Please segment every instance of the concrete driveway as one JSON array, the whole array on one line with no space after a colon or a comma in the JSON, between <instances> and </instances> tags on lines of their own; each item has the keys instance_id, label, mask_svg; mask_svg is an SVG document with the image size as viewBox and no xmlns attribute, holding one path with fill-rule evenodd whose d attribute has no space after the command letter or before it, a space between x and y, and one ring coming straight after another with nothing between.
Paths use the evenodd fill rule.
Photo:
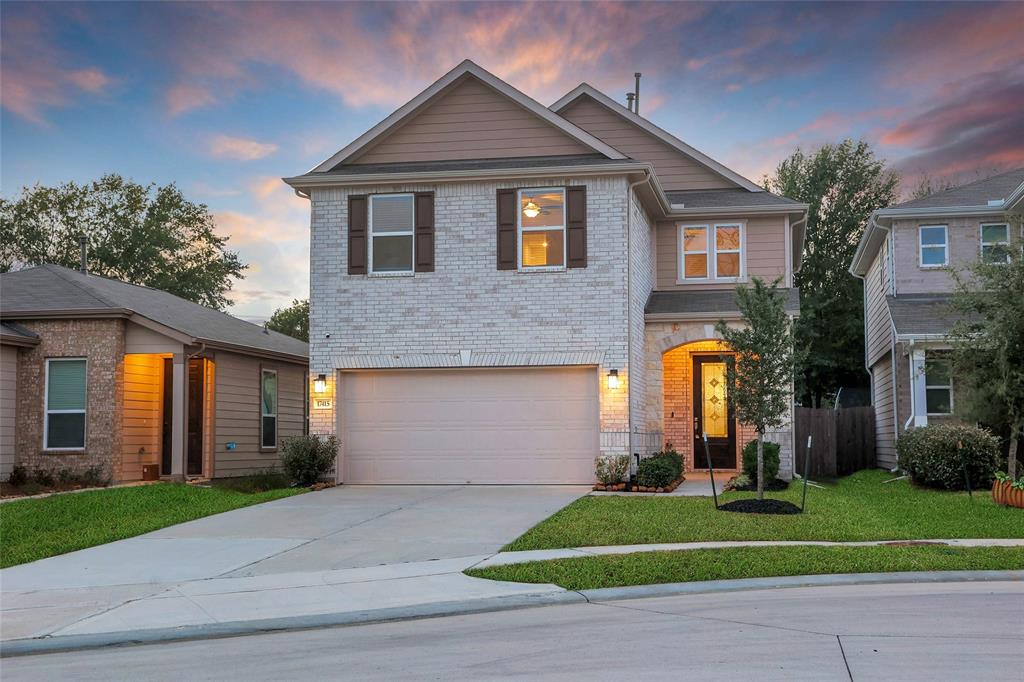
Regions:
<instances>
[{"instance_id":1,"label":"concrete driveway","mask_svg":"<svg viewBox=\"0 0 1024 682\"><path fill-rule=\"evenodd\" d=\"M136 537L0 571L3 593L171 583L212 578L332 570L490 554L546 517L588 491L582 487L480 486L342 486L223 513Z\"/></svg>"}]
</instances>

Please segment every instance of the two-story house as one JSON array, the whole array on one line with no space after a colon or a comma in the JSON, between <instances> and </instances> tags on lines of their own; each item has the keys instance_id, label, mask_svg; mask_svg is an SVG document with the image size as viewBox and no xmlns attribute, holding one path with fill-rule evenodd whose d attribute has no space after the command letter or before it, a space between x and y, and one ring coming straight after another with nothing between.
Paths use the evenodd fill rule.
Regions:
<instances>
[{"instance_id":1,"label":"two-story house","mask_svg":"<svg viewBox=\"0 0 1024 682\"><path fill-rule=\"evenodd\" d=\"M695 441L708 434L716 467L736 469L738 449L754 434L736 421L725 387L724 347L713 330L718 319L738 320L734 288L754 276L783 282L791 314L799 313L793 275L800 265L806 206L769 193L584 83L548 108L467 60L310 172L285 181L311 202L311 375L315 377L312 431L339 435L338 480L353 483L592 483L595 456L653 452L669 440L686 458L688 468L707 468L702 450L694 457ZM791 471L791 428L769 435L782 444L783 476Z\"/></svg>"},{"instance_id":2,"label":"two-story house","mask_svg":"<svg viewBox=\"0 0 1024 682\"><path fill-rule=\"evenodd\" d=\"M871 375L873 403L876 409L876 436L878 465L892 467L896 465L895 440L906 429L925 425L931 420L952 419L956 408L956 382L949 364L950 334L958 318L949 303L956 284L951 270L964 267L979 258L1005 262L1021 237L1020 216L1024 208L1024 167L957 188L876 211L871 217L849 271L864 280L865 340L865 366Z\"/></svg>"}]
</instances>

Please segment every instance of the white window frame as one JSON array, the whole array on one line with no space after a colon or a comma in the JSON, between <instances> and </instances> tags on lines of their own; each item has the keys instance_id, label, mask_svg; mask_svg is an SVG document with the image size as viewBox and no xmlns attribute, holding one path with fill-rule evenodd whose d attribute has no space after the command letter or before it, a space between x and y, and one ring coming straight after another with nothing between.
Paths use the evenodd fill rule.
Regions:
<instances>
[{"instance_id":1,"label":"white window frame","mask_svg":"<svg viewBox=\"0 0 1024 682\"><path fill-rule=\"evenodd\" d=\"M369 197L367 213L367 231L368 235L367 260L367 270L368 274L380 277L391 276L413 276L415 272L416 255L415 222L415 195L411 193L388 193L371 195ZM373 206L375 198L395 198L407 197L412 198L412 210L410 222L410 229L406 231L394 231L383 233L379 236L390 237L408 236L412 241L410 266L409 270L392 271L392 270L377 272L373 269L373 249L375 238L373 227Z\"/></svg>"},{"instance_id":2,"label":"white window frame","mask_svg":"<svg viewBox=\"0 0 1024 682\"><path fill-rule=\"evenodd\" d=\"M274 369L260 368L260 375L259 391L260 413L260 440L259 449L265 451L276 450L280 440L279 423L279 405L280 389L278 372ZM275 412L271 413L264 413L263 393L264 389L264 378L266 374L271 374L275 376ZM264 419L267 417L273 417L275 422L275 441L273 445L266 445L264 438Z\"/></svg>"},{"instance_id":3,"label":"white window frame","mask_svg":"<svg viewBox=\"0 0 1024 682\"><path fill-rule=\"evenodd\" d=\"M948 357L945 361L949 363L949 384L932 384L928 383L927 370L929 359L929 354L934 355L935 351L930 352L925 351L925 363L923 371L925 378L925 393L924 397L925 401L925 411L928 416L933 416L940 417L953 415L955 410L952 369L952 365L951 361ZM949 396L949 412L929 412L927 402L928 391L933 389L938 390L948 390Z\"/></svg>"},{"instance_id":4,"label":"white window frame","mask_svg":"<svg viewBox=\"0 0 1024 682\"><path fill-rule=\"evenodd\" d=\"M714 223L681 223L677 225L677 284L705 283L714 282L740 282L746 280L746 221L727 221ZM717 257L719 252L717 246L717 228L734 227L739 228L740 242L739 249L728 249L721 252L725 254L732 253L739 253L739 270L737 276L718 276L717 269ZM684 237L686 229L705 229L707 248L703 251L684 251L685 241ZM701 277L686 277L685 266L685 254L694 255L705 255L707 276Z\"/></svg>"},{"instance_id":5,"label":"white window frame","mask_svg":"<svg viewBox=\"0 0 1024 682\"><path fill-rule=\"evenodd\" d=\"M545 187L543 188L521 188L517 190L516 198L517 230L517 270L523 272L566 271L567 257L567 187ZM522 260L522 237L524 232L540 232L553 231L561 228L562 233L563 251L562 265L530 266L524 266ZM522 223L522 198L524 193L531 196L537 194L559 192L563 195L562 210L562 226L524 227Z\"/></svg>"},{"instance_id":6,"label":"white window frame","mask_svg":"<svg viewBox=\"0 0 1024 682\"><path fill-rule=\"evenodd\" d=\"M51 452L82 452L86 450L88 434L88 378L89 368L88 357L59 357L46 359L44 371L44 397L43 450ZM86 392L85 401L86 407L80 410L50 410L48 399L50 366L52 362L68 362L71 361L85 361L85 388ZM50 414L81 414L85 415L83 426L83 447L76 447L50 448L48 442L49 418Z\"/></svg>"},{"instance_id":7,"label":"white window frame","mask_svg":"<svg viewBox=\"0 0 1024 682\"><path fill-rule=\"evenodd\" d=\"M942 268L947 266L949 262L949 236L948 225L941 224L918 225L918 238L919 268L928 269ZM923 258L924 248L934 249L938 248L938 245L927 245L923 244L923 229L942 228L944 237L943 248L944 258L942 264L925 264Z\"/></svg>"},{"instance_id":8,"label":"white window frame","mask_svg":"<svg viewBox=\"0 0 1024 682\"><path fill-rule=\"evenodd\" d=\"M984 260L984 250L986 246L992 247L999 246L1005 247L1005 259L1002 263L1010 263L1010 258L1011 230L1008 222L990 222L979 224L979 257ZM1005 230L1005 241L987 242L984 239L984 227L1003 227ZM985 262L1000 263L1000 261L987 261Z\"/></svg>"}]
</instances>

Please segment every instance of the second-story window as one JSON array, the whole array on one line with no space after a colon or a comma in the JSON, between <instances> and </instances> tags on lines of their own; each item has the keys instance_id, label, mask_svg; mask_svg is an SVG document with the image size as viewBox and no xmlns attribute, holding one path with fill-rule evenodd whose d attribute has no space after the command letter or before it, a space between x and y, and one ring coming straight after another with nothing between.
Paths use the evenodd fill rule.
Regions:
<instances>
[{"instance_id":1,"label":"second-story window","mask_svg":"<svg viewBox=\"0 0 1024 682\"><path fill-rule=\"evenodd\" d=\"M389 195L371 195L369 205L369 224L370 230L369 249L370 273L388 273L395 274L412 273L414 269L414 194L391 194Z\"/></svg>"},{"instance_id":2,"label":"second-story window","mask_svg":"<svg viewBox=\"0 0 1024 682\"><path fill-rule=\"evenodd\" d=\"M565 264L565 233L566 227L565 188L549 188L547 189L521 189L518 194L519 202L519 265L522 269L545 268L563 268Z\"/></svg>"},{"instance_id":3,"label":"second-story window","mask_svg":"<svg viewBox=\"0 0 1024 682\"><path fill-rule=\"evenodd\" d=\"M923 267L941 267L948 264L948 249L947 226L943 225L928 225L919 227L919 250L920 254L919 265Z\"/></svg>"},{"instance_id":4,"label":"second-story window","mask_svg":"<svg viewBox=\"0 0 1024 682\"><path fill-rule=\"evenodd\" d=\"M743 269L743 226L740 222L702 225L681 225L679 229L681 249L680 254L680 280L735 280L742 277Z\"/></svg>"},{"instance_id":5,"label":"second-story window","mask_svg":"<svg viewBox=\"0 0 1024 682\"><path fill-rule=\"evenodd\" d=\"M1010 261L1009 236L1009 224L982 224L980 228L981 232L981 255L984 262L1003 263Z\"/></svg>"}]
</instances>

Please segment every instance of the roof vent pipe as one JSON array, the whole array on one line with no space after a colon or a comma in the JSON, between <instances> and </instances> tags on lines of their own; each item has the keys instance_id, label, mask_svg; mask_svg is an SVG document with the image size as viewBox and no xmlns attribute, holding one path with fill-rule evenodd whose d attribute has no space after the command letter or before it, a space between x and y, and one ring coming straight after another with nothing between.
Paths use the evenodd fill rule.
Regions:
<instances>
[{"instance_id":1,"label":"roof vent pipe","mask_svg":"<svg viewBox=\"0 0 1024 682\"><path fill-rule=\"evenodd\" d=\"M639 116L640 94L640 81L642 74L641 72L635 72L635 82L634 105L633 111Z\"/></svg>"},{"instance_id":2,"label":"roof vent pipe","mask_svg":"<svg viewBox=\"0 0 1024 682\"><path fill-rule=\"evenodd\" d=\"M88 274L87 258L88 252L88 236L84 234L79 235L80 253L80 271L84 274Z\"/></svg>"},{"instance_id":3,"label":"roof vent pipe","mask_svg":"<svg viewBox=\"0 0 1024 682\"><path fill-rule=\"evenodd\" d=\"M635 94L632 92L628 92L626 95L627 104L627 108L632 112L634 108L634 102Z\"/></svg>"}]
</instances>

